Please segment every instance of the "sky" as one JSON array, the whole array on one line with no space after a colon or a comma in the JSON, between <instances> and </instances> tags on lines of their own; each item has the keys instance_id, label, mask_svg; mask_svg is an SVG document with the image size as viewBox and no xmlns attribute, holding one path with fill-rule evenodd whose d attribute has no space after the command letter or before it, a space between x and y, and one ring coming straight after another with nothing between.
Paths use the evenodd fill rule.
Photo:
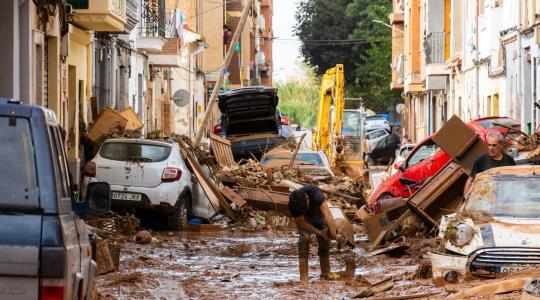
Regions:
<instances>
[{"instance_id":1,"label":"sky","mask_svg":"<svg viewBox=\"0 0 540 300\"><path fill-rule=\"evenodd\" d=\"M273 0L273 30L274 38L276 38L273 43L273 81L284 81L288 79L298 78L304 74L297 65L296 62L300 60L299 42L290 40L291 39L296 39L293 33L293 29L295 22L295 16L297 0ZM288 40L281 40L283 39L290 39Z\"/></svg>"}]
</instances>

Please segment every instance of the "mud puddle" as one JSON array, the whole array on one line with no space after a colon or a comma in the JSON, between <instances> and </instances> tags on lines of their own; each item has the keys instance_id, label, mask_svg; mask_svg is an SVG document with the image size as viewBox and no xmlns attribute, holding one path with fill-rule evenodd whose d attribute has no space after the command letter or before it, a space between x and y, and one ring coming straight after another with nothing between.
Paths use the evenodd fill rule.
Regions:
<instances>
[{"instance_id":1,"label":"mud puddle","mask_svg":"<svg viewBox=\"0 0 540 300\"><path fill-rule=\"evenodd\" d=\"M290 233L257 232L251 233L234 233L225 231L211 233L170 232L154 233L155 241L149 245L140 245L133 243L125 243L122 253L119 272L98 276L97 283L100 294L110 299L272 299L350 299L363 287L388 277L394 278L394 287L384 295L396 295L409 294L409 289L418 290L434 289L429 280L410 280L418 265L418 258L406 255L401 257L389 257L385 255L364 258L364 237L356 237L359 245L355 250L356 272L354 278L347 280L320 281L316 242L312 243L310 261L310 285L300 285L297 265L296 234ZM345 265L339 258L336 247L333 247L331 255L332 272L345 271Z\"/></svg>"}]
</instances>

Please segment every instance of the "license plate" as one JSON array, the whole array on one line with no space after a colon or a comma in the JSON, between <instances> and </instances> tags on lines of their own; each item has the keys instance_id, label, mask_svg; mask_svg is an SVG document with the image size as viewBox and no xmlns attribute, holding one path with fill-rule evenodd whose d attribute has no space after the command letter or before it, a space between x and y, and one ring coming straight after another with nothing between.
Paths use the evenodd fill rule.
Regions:
<instances>
[{"instance_id":1,"label":"license plate","mask_svg":"<svg viewBox=\"0 0 540 300\"><path fill-rule=\"evenodd\" d=\"M500 267L500 271L501 273L505 273L509 275L513 275L513 274L521 272L529 268L526 266L506 266L504 267Z\"/></svg>"},{"instance_id":2,"label":"license plate","mask_svg":"<svg viewBox=\"0 0 540 300\"><path fill-rule=\"evenodd\" d=\"M112 192L112 199L115 200L123 200L140 201L141 199L141 194L125 193Z\"/></svg>"}]
</instances>

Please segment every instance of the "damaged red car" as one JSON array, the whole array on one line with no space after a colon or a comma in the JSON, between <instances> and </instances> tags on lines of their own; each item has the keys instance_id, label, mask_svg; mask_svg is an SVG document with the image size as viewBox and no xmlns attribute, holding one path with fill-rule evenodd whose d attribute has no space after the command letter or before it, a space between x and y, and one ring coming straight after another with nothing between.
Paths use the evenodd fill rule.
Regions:
<instances>
[{"instance_id":1,"label":"damaged red car","mask_svg":"<svg viewBox=\"0 0 540 300\"><path fill-rule=\"evenodd\" d=\"M371 196L369 200L371 208L375 211L379 211L381 200L400 197L405 198L411 197L422 184L430 177L436 173L450 160L450 156L439 148L433 141L431 135L420 143L410 152L404 162L399 166L395 166L398 170L396 173L380 184ZM484 142L487 134L494 131L504 134L508 133L508 128L498 126L503 125L520 131L520 126L518 122L512 119L505 117L487 117L473 120L467 123L468 127L475 131Z\"/></svg>"}]
</instances>

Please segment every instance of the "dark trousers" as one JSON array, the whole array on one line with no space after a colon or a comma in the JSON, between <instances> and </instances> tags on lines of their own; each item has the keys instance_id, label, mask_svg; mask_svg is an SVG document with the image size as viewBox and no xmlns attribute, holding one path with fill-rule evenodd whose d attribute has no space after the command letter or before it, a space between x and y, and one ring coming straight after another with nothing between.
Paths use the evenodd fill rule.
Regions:
<instances>
[{"instance_id":1,"label":"dark trousers","mask_svg":"<svg viewBox=\"0 0 540 300\"><path fill-rule=\"evenodd\" d=\"M311 237L312 233L306 231L297 226L298 234L299 232L298 248L298 252L299 258L309 258L309 252ZM324 240L324 239L317 235L318 245L318 256L328 256L330 247L330 240L328 239ZM327 229L325 222L314 222L315 224L310 222L312 226L313 226L319 230L323 231Z\"/></svg>"}]
</instances>

